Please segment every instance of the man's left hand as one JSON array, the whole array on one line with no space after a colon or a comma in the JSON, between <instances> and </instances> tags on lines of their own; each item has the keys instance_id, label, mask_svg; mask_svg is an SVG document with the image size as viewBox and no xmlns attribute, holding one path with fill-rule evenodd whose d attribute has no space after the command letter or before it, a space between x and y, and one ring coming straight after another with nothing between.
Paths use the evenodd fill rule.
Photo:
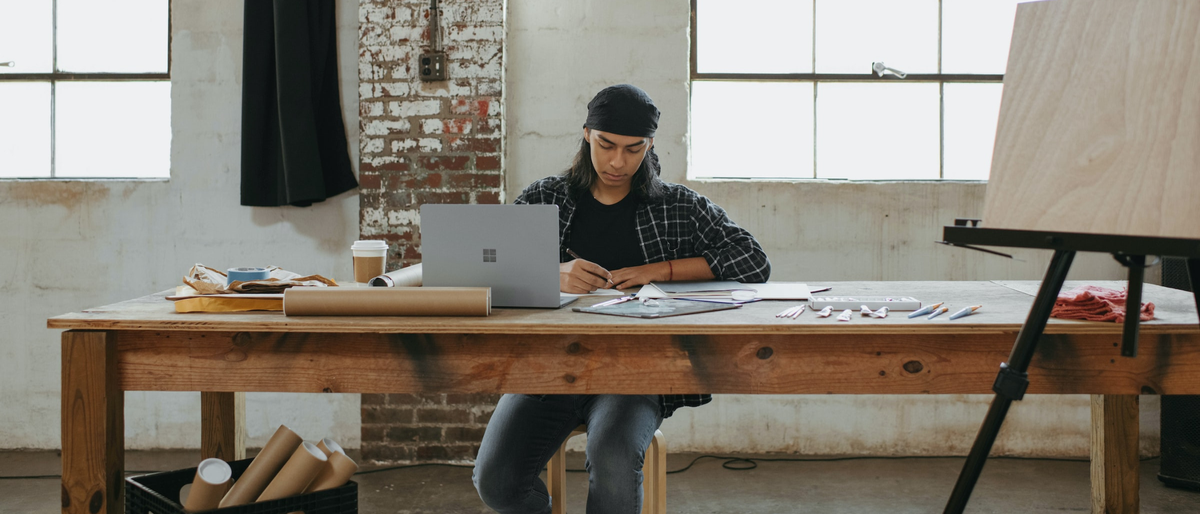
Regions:
<instances>
[{"instance_id":1,"label":"man's left hand","mask_svg":"<svg viewBox=\"0 0 1200 514\"><path fill-rule=\"evenodd\" d=\"M650 264L611 271L613 288L621 290L645 285L653 281L665 281L668 277L668 266L666 262L659 262Z\"/></svg>"}]
</instances>

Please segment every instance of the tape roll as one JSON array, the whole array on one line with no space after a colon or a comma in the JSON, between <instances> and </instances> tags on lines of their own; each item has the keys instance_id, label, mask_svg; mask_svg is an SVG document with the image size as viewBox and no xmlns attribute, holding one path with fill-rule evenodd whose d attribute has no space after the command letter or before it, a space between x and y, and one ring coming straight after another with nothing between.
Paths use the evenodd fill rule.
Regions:
<instances>
[{"instance_id":1,"label":"tape roll","mask_svg":"<svg viewBox=\"0 0 1200 514\"><path fill-rule=\"evenodd\" d=\"M231 284L235 281L239 281L243 282L257 280L264 280L269 278L269 272L266 268L252 267L241 267L237 268L231 268L227 270L227 286Z\"/></svg>"}]
</instances>

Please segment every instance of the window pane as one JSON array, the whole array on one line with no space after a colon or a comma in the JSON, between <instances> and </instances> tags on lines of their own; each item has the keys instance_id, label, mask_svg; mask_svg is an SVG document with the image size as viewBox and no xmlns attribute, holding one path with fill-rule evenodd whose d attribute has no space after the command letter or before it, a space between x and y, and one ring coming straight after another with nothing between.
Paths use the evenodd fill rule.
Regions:
<instances>
[{"instance_id":1,"label":"window pane","mask_svg":"<svg viewBox=\"0 0 1200 514\"><path fill-rule=\"evenodd\" d=\"M0 73L48 73L52 71L53 17L53 3L49 0L30 1L26 0L0 0L0 62L14 61L14 67L0 67Z\"/></svg>"},{"instance_id":2,"label":"window pane","mask_svg":"<svg viewBox=\"0 0 1200 514\"><path fill-rule=\"evenodd\" d=\"M697 0L697 71L705 73L807 73L812 71L812 30L813 0Z\"/></svg>"},{"instance_id":3,"label":"window pane","mask_svg":"<svg viewBox=\"0 0 1200 514\"><path fill-rule=\"evenodd\" d=\"M57 28L58 40L58 70L70 72L166 72L168 63L168 0L111 0L100 2L93 0L58 0Z\"/></svg>"},{"instance_id":4,"label":"window pane","mask_svg":"<svg viewBox=\"0 0 1200 514\"><path fill-rule=\"evenodd\" d=\"M816 0L816 72L821 73L871 73L871 62L881 61L890 67L909 73L937 73L938 17L938 0Z\"/></svg>"},{"instance_id":5,"label":"window pane","mask_svg":"<svg viewBox=\"0 0 1200 514\"><path fill-rule=\"evenodd\" d=\"M688 174L689 178L736 177L780 178L813 178L812 165L813 138L812 129L813 102L812 83L770 83L697 81L692 83L690 148L691 156Z\"/></svg>"},{"instance_id":6,"label":"window pane","mask_svg":"<svg viewBox=\"0 0 1200 514\"><path fill-rule=\"evenodd\" d=\"M817 177L871 180L900 179L939 179L939 92L937 83L819 83L817 93Z\"/></svg>"},{"instance_id":7,"label":"window pane","mask_svg":"<svg viewBox=\"0 0 1200 514\"><path fill-rule=\"evenodd\" d=\"M57 84L55 117L56 143L56 177L169 177L171 136L170 115L170 83L166 81L148 82L61 82Z\"/></svg>"},{"instance_id":8,"label":"window pane","mask_svg":"<svg viewBox=\"0 0 1200 514\"><path fill-rule=\"evenodd\" d=\"M954 83L945 85L944 94L945 117L944 156L944 178L963 180L988 180L1002 93L1002 84L994 83L978 84Z\"/></svg>"},{"instance_id":9,"label":"window pane","mask_svg":"<svg viewBox=\"0 0 1200 514\"><path fill-rule=\"evenodd\" d=\"M49 177L51 173L51 140L50 121L51 117L50 84L46 82L0 82L0 136L0 178L27 177Z\"/></svg>"},{"instance_id":10,"label":"window pane","mask_svg":"<svg viewBox=\"0 0 1200 514\"><path fill-rule=\"evenodd\" d=\"M1004 74L1013 29L1017 0L943 0L943 28L942 69L945 74Z\"/></svg>"}]
</instances>

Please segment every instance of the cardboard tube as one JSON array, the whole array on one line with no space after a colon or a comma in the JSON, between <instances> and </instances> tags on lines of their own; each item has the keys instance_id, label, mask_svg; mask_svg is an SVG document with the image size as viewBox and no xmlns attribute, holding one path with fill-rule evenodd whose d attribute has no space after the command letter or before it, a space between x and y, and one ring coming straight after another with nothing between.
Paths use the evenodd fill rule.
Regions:
<instances>
[{"instance_id":1,"label":"cardboard tube","mask_svg":"<svg viewBox=\"0 0 1200 514\"><path fill-rule=\"evenodd\" d=\"M268 441L262 450L255 458L241 476L233 485L220 503L221 508L252 503L257 499L303 441L299 436L282 424Z\"/></svg>"},{"instance_id":2,"label":"cardboard tube","mask_svg":"<svg viewBox=\"0 0 1200 514\"><path fill-rule=\"evenodd\" d=\"M325 316L486 316L490 314L490 288L460 287L326 288L289 288L284 294L284 314L290 316L320 315Z\"/></svg>"},{"instance_id":3,"label":"cardboard tube","mask_svg":"<svg viewBox=\"0 0 1200 514\"><path fill-rule=\"evenodd\" d=\"M369 285L373 287L418 287L422 285L423 281L422 268L422 264L416 264L411 266L383 274L373 278L369 281Z\"/></svg>"},{"instance_id":4,"label":"cardboard tube","mask_svg":"<svg viewBox=\"0 0 1200 514\"><path fill-rule=\"evenodd\" d=\"M187 499L184 505L184 511L191 512L209 510L217 508L223 497L227 492L232 474L229 464L222 460L215 458L210 458L202 461L198 467Z\"/></svg>"},{"instance_id":5,"label":"cardboard tube","mask_svg":"<svg viewBox=\"0 0 1200 514\"><path fill-rule=\"evenodd\" d=\"M336 451L331 454L319 473L304 491L306 493L316 492L335 488L346 484L358 469L358 465L342 452Z\"/></svg>"},{"instance_id":6,"label":"cardboard tube","mask_svg":"<svg viewBox=\"0 0 1200 514\"><path fill-rule=\"evenodd\" d=\"M260 502L283 498L299 494L304 491L328 461L327 457L317 446L307 442L303 442L301 447L297 448L291 457L256 501Z\"/></svg>"},{"instance_id":7,"label":"cardboard tube","mask_svg":"<svg viewBox=\"0 0 1200 514\"><path fill-rule=\"evenodd\" d=\"M340 445L330 438L324 438L316 445L327 457L332 455L334 453L345 453L343 449Z\"/></svg>"}]
</instances>

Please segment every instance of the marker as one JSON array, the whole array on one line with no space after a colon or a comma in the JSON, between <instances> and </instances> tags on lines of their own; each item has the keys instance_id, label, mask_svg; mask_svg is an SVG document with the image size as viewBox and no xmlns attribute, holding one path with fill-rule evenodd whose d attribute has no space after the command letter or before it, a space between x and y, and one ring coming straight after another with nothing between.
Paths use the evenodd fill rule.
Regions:
<instances>
[{"instance_id":1,"label":"marker","mask_svg":"<svg viewBox=\"0 0 1200 514\"><path fill-rule=\"evenodd\" d=\"M573 258L579 260L585 260L572 250L573 249L566 249L566 253ZM611 273L607 270L604 271L609 275L604 285L606 286L610 283L616 284L612 280ZM605 269L602 266L601 269Z\"/></svg>"},{"instance_id":2,"label":"marker","mask_svg":"<svg viewBox=\"0 0 1200 514\"><path fill-rule=\"evenodd\" d=\"M939 303L927 306L920 309L909 314L907 318L914 318L921 315L927 314L931 312L935 309L943 305L945 302L939 302Z\"/></svg>"},{"instance_id":3,"label":"marker","mask_svg":"<svg viewBox=\"0 0 1200 514\"><path fill-rule=\"evenodd\" d=\"M972 314L977 310L983 306L981 305L966 307L958 311L951 315L949 319L952 320L956 319Z\"/></svg>"},{"instance_id":4,"label":"marker","mask_svg":"<svg viewBox=\"0 0 1200 514\"><path fill-rule=\"evenodd\" d=\"M940 307L932 312L927 318L927 319L931 320L944 313L948 311L948 307Z\"/></svg>"}]
</instances>

